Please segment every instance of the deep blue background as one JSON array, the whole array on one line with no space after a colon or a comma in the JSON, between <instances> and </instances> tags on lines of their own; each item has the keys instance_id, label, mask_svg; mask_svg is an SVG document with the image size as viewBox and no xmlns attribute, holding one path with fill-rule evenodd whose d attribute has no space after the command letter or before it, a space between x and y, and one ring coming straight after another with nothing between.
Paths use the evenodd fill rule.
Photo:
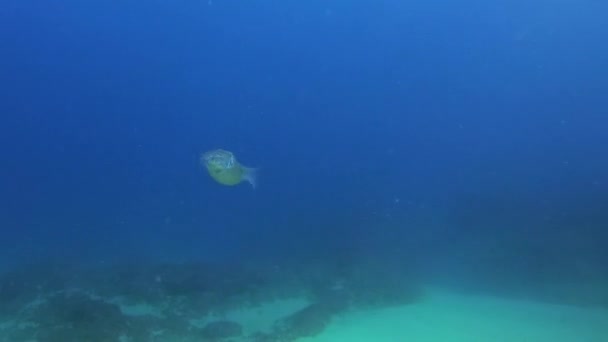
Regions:
<instances>
[{"instance_id":1,"label":"deep blue background","mask_svg":"<svg viewBox=\"0 0 608 342\"><path fill-rule=\"evenodd\" d=\"M602 267L608 258L604 245L608 216L608 43L608 5L601 1L363 1L228 0L198 1L78 1L4 0L0 10L0 256L6 264L44 257L99 261L129 257L263 259L367 257L381 255L414 259L426 267L477 272L498 268L518 272L536 272L547 267L577 270L581 264ZM211 180L197 162L200 153L213 148L231 149L245 166L260 167L260 189L222 187Z\"/></svg>"}]
</instances>

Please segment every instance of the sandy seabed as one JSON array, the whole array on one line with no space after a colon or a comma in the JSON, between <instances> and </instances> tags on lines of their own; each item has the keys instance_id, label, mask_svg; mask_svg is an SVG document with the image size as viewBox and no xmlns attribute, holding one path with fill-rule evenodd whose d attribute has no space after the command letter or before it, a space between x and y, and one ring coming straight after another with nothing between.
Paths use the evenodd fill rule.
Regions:
<instances>
[{"instance_id":1,"label":"sandy seabed","mask_svg":"<svg viewBox=\"0 0 608 342\"><path fill-rule=\"evenodd\" d=\"M443 290L432 290L426 300L406 306L367 311L352 312L336 317L324 332L314 337L299 339L302 342L427 342L608 342L608 309L603 309L558 305L519 300L512 300L493 297L451 293Z\"/></svg>"},{"instance_id":2,"label":"sandy seabed","mask_svg":"<svg viewBox=\"0 0 608 342\"><path fill-rule=\"evenodd\" d=\"M598 306L569 305L452 291L406 280L381 279L376 273L356 276L334 283L330 280L320 282L329 285L319 288L305 276L293 281L283 275L263 281L244 271L189 264L152 267L130 276L122 268L108 270L99 277L99 272L84 273L73 279L71 270L40 275L37 268L6 275L0 283L0 342L330 342L608 342L608 307L599 305L605 301L597 300Z\"/></svg>"}]
</instances>

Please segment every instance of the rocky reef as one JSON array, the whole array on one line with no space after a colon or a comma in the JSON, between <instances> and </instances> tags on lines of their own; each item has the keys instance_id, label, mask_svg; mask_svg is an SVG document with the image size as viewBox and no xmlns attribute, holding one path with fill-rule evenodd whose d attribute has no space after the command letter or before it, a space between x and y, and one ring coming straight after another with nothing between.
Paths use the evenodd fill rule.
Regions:
<instances>
[{"instance_id":1,"label":"rocky reef","mask_svg":"<svg viewBox=\"0 0 608 342\"><path fill-rule=\"evenodd\" d=\"M376 271L372 268L365 270L355 265L338 271L334 268L310 267L306 268L230 265L193 262L169 264L126 264L101 267L77 267L73 265L43 264L24 266L0 275L0 342L151 342L177 339L181 341L238 342L285 342L320 334L337 314L365 307L382 307L413 302L422 298L420 288L414 278L405 279L394 272ZM305 298L308 304L276 318L273 324L265 329L254 330L243 327L244 322L229 318L231 312L245 308L255 308L262 304L286 298Z\"/></svg>"}]
</instances>

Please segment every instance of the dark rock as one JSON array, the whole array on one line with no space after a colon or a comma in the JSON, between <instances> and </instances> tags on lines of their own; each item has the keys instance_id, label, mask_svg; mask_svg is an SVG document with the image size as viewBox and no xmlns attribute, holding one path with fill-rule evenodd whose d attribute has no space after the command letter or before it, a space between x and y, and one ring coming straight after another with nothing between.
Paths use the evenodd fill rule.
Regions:
<instances>
[{"instance_id":1,"label":"dark rock","mask_svg":"<svg viewBox=\"0 0 608 342\"><path fill-rule=\"evenodd\" d=\"M260 332L256 332L249 337L250 342L277 342L277 337L274 336L270 333Z\"/></svg>"},{"instance_id":2,"label":"dark rock","mask_svg":"<svg viewBox=\"0 0 608 342\"><path fill-rule=\"evenodd\" d=\"M18 312L22 306L26 303L35 299L42 294L63 289L72 281L75 273L66 266L49 263L50 264L33 264L20 267L0 275L0 313L14 314Z\"/></svg>"},{"instance_id":3,"label":"dark rock","mask_svg":"<svg viewBox=\"0 0 608 342\"><path fill-rule=\"evenodd\" d=\"M336 312L333 304L329 305L322 303L314 303L286 317L277 323L273 333L277 341L294 341L299 338L316 336L322 332L330 322L332 317Z\"/></svg>"},{"instance_id":4,"label":"dark rock","mask_svg":"<svg viewBox=\"0 0 608 342\"><path fill-rule=\"evenodd\" d=\"M96 299L91 298L84 294L60 294L53 296L33 311L29 320L37 325L36 334L37 340L48 342L80 342L84 341L93 342L118 342L121 335L127 331L128 322L118 306Z\"/></svg>"},{"instance_id":5,"label":"dark rock","mask_svg":"<svg viewBox=\"0 0 608 342\"><path fill-rule=\"evenodd\" d=\"M236 322L223 320L221 321L216 321L208 323L201 331L201 336L206 339L213 340L217 340L241 336L243 332L242 326Z\"/></svg>"}]
</instances>

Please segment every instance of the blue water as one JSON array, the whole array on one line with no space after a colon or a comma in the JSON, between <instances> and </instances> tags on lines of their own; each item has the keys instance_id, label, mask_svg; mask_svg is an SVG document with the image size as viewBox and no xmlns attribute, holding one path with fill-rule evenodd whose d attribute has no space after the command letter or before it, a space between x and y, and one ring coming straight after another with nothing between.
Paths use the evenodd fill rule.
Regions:
<instances>
[{"instance_id":1,"label":"blue water","mask_svg":"<svg viewBox=\"0 0 608 342\"><path fill-rule=\"evenodd\" d=\"M608 3L601 1L511 1L283 0L72 1L8 0L0 8L0 192L0 264L11 265L47 259L92 263L139 259L172 260L223 260L273 263L370 259L407 264L438 282L487 286L568 275L579 280L604 271L608 256L605 246L608 217L608 43ZM199 163L200 153L219 147L232 151L243 165L260 168L259 187L254 190L245 184L229 188L213 182Z\"/></svg>"}]
</instances>

